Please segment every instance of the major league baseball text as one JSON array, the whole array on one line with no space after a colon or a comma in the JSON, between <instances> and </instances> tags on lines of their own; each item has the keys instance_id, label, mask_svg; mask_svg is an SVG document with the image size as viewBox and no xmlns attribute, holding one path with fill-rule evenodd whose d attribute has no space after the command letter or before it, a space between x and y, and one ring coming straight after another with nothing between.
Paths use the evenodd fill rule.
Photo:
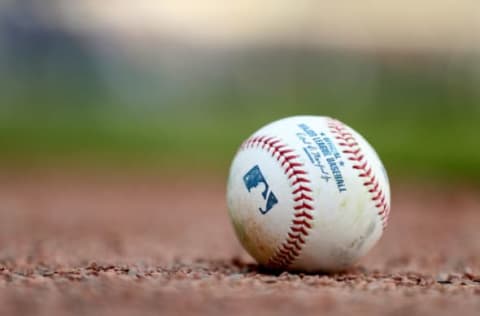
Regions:
<instances>
[{"instance_id":1,"label":"major league baseball text","mask_svg":"<svg viewBox=\"0 0 480 316\"><path fill-rule=\"evenodd\" d=\"M388 180L385 170L375 151L361 135L339 121L327 117L297 116L274 122L261 129L244 142L233 161L228 182L227 195L230 216L239 240L249 253L261 264L272 268L305 271L333 271L347 268L375 245L386 227L390 210L390 192Z\"/></svg>"}]
</instances>

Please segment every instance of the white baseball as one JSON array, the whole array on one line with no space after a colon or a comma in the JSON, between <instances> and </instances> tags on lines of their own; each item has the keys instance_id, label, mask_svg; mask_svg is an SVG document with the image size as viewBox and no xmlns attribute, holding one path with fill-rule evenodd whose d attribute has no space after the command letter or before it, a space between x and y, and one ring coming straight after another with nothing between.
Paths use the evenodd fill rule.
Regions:
<instances>
[{"instance_id":1,"label":"white baseball","mask_svg":"<svg viewBox=\"0 0 480 316\"><path fill-rule=\"evenodd\" d=\"M386 227L390 208L390 188L387 174L376 152L364 138L351 128L332 118L316 116L295 116L274 122L260 129L244 142L235 157L231 167L227 190L229 213L239 240L245 248L260 264L271 268L301 271L336 271L350 266L377 243Z\"/></svg>"}]
</instances>

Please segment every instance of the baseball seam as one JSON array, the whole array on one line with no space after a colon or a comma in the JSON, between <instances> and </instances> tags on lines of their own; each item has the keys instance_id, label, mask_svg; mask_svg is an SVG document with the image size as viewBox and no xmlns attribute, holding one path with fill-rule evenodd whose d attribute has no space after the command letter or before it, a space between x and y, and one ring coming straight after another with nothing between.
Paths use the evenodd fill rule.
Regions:
<instances>
[{"instance_id":1,"label":"baseball seam","mask_svg":"<svg viewBox=\"0 0 480 316\"><path fill-rule=\"evenodd\" d=\"M242 145L241 149L254 148L259 148L268 152L280 163L282 168L290 183L292 190L293 200L295 204L293 208L293 216L286 239L278 248L268 261L267 265L273 267L285 267L290 265L300 254L310 230L312 229L313 216L312 212L314 212L312 190L310 186L311 181L307 177L307 171L303 168L304 164L299 161L299 156L295 154L293 149L290 148L279 139L275 137L263 136L256 136L249 139Z\"/></svg>"},{"instance_id":2,"label":"baseball seam","mask_svg":"<svg viewBox=\"0 0 480 316\"><path fill-rule=\"evenodd\" d=\"M366 158L358 142L355 137L344 124L337 120L330 119L328 123L328 127L336 139L338 144L342 149L343 154L353 163L352 168L358 171L358 176L366 181L363 184L367 189L378 211L377 214L379 215L382 222L383 228L385 230L388 224L390 209L385 192L381 187L378 178L374 173L372 168Z\"/></svg>"}]
</instances>

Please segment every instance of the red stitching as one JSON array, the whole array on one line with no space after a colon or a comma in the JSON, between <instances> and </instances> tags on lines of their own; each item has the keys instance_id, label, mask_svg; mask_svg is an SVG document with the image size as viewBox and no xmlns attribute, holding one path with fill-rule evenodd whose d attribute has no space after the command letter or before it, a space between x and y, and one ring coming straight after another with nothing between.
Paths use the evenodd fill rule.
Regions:
<instances>
[{"instance_id":1,"label":"red stitching","mask_svg":"<svg viewBox=\"0 0 480 316\"><path fill-rule=\"evenodd\" d=\"M300 220L294 219L292 222L296 225L300 225L304 226L308 228L312 228L311 224L306 220L304 219Z\"/></svg>"},{"instance_id":2,"label":"red stitching","mask_svg":"<svg viewBox=\"0 0 480 316\"><path fill-rule=\"evenodd\" d=\"M291 171L291 170L295 170L295 168L299 167L303 167L303 164L302 163L290 162L286 162L290 165L286 168L285 172L287 173ZM282 166L283 168L283 163Z\"/></svg>"},{"instance_id":3,"label":"red stitching","mask_svg":"<svg viewBox=\"0 0 480 316\"><path fill-rule=\"evenodd\" d=\"M341 146L343 146L350 147L350 148L358 146L359 144L355 142L352 143L342 142L338 144Z\"/></svg>"},{"instance_id":4,"label":"red stitching","mask_svg":"<svg viewBox=\"0 0 480 316\"><path fill-rule=\"evenodd\" d=\"M296 226L292 226L290 230L295 233L299 233L304 236L308 236L308 231L305 230L303 226L300 227Z\"/></svg>"},{"instance_id":5,"label":"red stitching","mask_svg":"<svg viewBox=\"0 0 480 316\"><path fill-rule=\"evenodd\" d=\"M307 172L303 170L294 170L289 176L288 178L290 179L291 178L294 176L303 175L307 174Z\"/></svg>"},{"instance_id":6,"label":"red stitching","mask_svg":"<svg viewBox=\"0 0 480 316\"><path fill-rule=\"evenodd\" d=\"M296 210L300 210L304 209L313 210L313 206L310 205L304 202L302 204L294 206L295 211ZM309 199L310 201L314 199Z\"/></svg>"},{"instance_id":7,"label":"red stitching","mask_svg":"<svg viewBox=\"0 0 480 316\"><path fill-rule=\"evenodd\" d=\"M309 219L312 220L313 220L313 216L310 214L304 211L300 212L302 213L297 213L293 215L298 218L304 217Z\"/></svg>"},{"instance_id":8,"label":"red stitching","mask_svg":"<svg viewBox=\"0 0 480 316\"><path fill-rule=\"evenodd\" d=\"M309 188L304 186L298 186L300 187L291 193L296 194L300 192L311 192L313 191Z\"/></svg>"},{"instance_id":9,"label":"red stitching","mask_svg":"<svg viewBox=\"0 0 480 316\"><path fill-rule=\"evenodd\" d=\"M294 186L300 183L310 183L310 180L309 180L305 178L300 177L296 177L296 180L291 184Z\"/></svg>"},{"instance_id":10,"label":"red stitching","mask_svg":"<svg viewBox=\"0 0 480 316\"><path fill-rule=\"evenodd\" d=\"M242 145L241 149L252 148L260 148L269 152L280 164L283 169L286 176L291 182L293 199L296 204L293 209L293 215L289 231L285 240L278 248L268 262L269 266L284 267L289 265L299 256L311 228L314 217L311 213L314 209L312 205L313 201L312 190L309 186L311 182L307 177L307 173L303 164L298 160L299 156L294 154L294 150L290 148L279 139L274 137L260 136L256 136L249 139Z\"/></svg>"},{"instance_id":11,"label":"red stitching","mask_svg":"<svg viewBox=\"0 0 480 316\"><path fill-rule=\"evenodd\" d=\"M287 243L293 246L294 246L297 251L301 251L302 247L302 246L298 244L298 240L288 240Z\"/></svg>"},{"instance_id":12,"label":"red stitching","mask_svg":"<svg viewBox=\"0 0 480 316\"><path fill-rule=\"evenodd\" d=\"M364 158L364 156L363 155L359 155L357 156L352 156L348 158L349 160L354 161L361 162Z\"/></svg>"},{"instance_id":13,"label":"red stitching","mask_svg":"<svg viewBox=\"0 0 480 316\"><path fill-rule=\"evenodd\" d=\"M303 239L301 234L294 234L290 232L288 234L290 240L299 240L297 241L303 244L305 243L305 240Z\"/></svg>"},{"instance_id":14,"label":"red stitching","mask_svg":"<svg viewBox=\"0 0 480 316\"><path fill-rule=\"evenodd\" d=\"M313 201L313 198L303 193L301 193L299 197L294 198L294 201L297 202L302 200L306 200Z\"/></svg>"},{"instance_id":15,"label":"red stitching","mask_svg":"<svg viewBox=\"0 0 480 316\"><path fill-rule=\"evenodd\" d=\"M384 191L380 187L380 183L366 160L361 148L353 135L344 124L336 120L330 119L328 125L331 132L339 142L338 143L339 146L344 147L343 153L347 156L350 161L357 162L351 167L354 169L359 171L359 177L368 179L362 184L368 188L368 192L372 195L372 201L376 202L375 206L378 210L377 214L381 217L384 230L388 224L388 219L390 211L390 207L386 201L386 196Z\"/></svg>"},{"instance_id":16,"label":"red stitching","mask_svg":"<svg viewBox=\"0 0 480 316\"><path fill-rule=\"evenodd\" d=\"M361 151L361 149L359 148L355 150L343 150L343 153L347 154L351 154L356 155L360 153Z\"/></svg>"}]
</instances>

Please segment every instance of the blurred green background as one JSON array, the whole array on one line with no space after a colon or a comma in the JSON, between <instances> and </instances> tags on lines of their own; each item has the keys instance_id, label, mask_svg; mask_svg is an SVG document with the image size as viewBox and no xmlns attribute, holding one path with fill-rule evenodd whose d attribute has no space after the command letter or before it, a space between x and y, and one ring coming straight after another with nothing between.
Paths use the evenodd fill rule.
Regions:
<instances>
[{"instance_id":1,"label":"blurred green background","mask_svg":"<svg viewBox=\"0 0 480 316\"><path fill-rule=\"evenodd\" d=\"M480 24L470 13L480 9L473 1L443 10L429 10L430 6L405 12L378 2L371 11L358 3L349 8L333 5L323 8L307 0L294 4L284 1L259 3L246 1L241 4L221 4L210 1L199 3L182 1L159 4L154 1L141 1L139 6L111 0L104 2L87 1L80 3L57 1L4 1L0 6L0 160L2 168L56 166L98 166L106 168L156 168L189 172L197 170L224 174L239 144L262 125L282 117L299 114L327 115L341 119L364 135L378 151L388 169L393 176L477 180L480 175L480 88L480 58L478 42L475 38Z\"/></svg>"}]
</instances>

